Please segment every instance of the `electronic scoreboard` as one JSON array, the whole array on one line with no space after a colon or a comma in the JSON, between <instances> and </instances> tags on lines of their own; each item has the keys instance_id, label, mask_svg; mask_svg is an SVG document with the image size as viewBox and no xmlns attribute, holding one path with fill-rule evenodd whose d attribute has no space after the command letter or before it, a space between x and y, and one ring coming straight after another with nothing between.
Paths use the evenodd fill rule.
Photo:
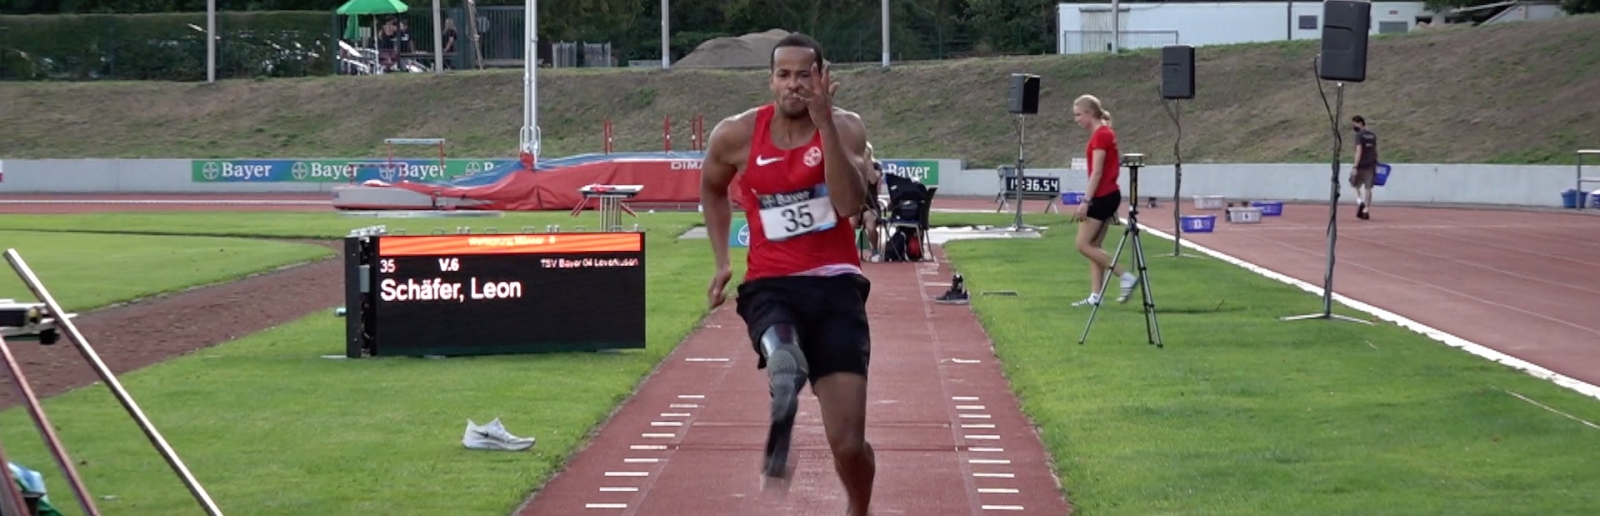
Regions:
<instances>
[{"instance_id":1,"label":"electronic scoreboard","mask_svg":"<svg viewBox=\"0 0 1600 516\"><path fill-rule=\"evenodd\" d=\"M381 356L464 355L634 348L645 348L646 275L643 232L409 235L384 234L380 231L352 235L346 239L346 357Z\"/></svg>"}]
</instances>

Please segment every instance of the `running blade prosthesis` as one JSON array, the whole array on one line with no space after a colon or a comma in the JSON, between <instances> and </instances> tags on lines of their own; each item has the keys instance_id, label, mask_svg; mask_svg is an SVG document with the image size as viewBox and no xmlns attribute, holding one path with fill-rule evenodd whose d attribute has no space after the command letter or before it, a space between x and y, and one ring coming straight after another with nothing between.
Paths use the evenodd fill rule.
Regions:
<instances>
[{"instance_id":1,"label":"running blade prosthesis","mask_svg":"<svg viewBox=\"0 0 1600 516\"><path fill-rule=\"evenodd\" d=\"M763 474L769 480L787 479L792 469L789 465L788 460L793 427L798 408L798 395L807 378L808 366L799 349L792 345L777 346L767 361L771 393L771 425L765 450Z\"/></svg>"}]
</instances>

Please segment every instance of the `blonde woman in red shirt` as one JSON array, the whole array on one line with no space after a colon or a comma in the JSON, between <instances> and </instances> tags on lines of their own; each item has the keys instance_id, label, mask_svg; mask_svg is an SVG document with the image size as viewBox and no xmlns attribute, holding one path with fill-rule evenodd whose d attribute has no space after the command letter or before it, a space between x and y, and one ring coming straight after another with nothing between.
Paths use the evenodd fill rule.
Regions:
<instances>
[{"instance_id":1,"label":"blonde woman in red shirt","mask_svg":"<svg viewBox=\"0 0 1600 516\"><path fill-rule=\"evenodd\" d=\"M1073 306L1098 304L1102 296L1102 280L1108 267L1121 278L1119 303L1126 301L1140 279L1111 262L1111 257L1101 248L1110 219L1115 217L1122 200L1118 179L1120 171L1120 157L1115 134L1111 126L1111 116L1099 99L1091 95L1082 95L1072 103L1075 121L1090 133L1087 151L1089 199L1078 206L1072 218L1080 224L1076 237L1076 247L1082 255L1090 260L1091 293L1086 299L1073 303Z\"/></svg>"}]
</instances>

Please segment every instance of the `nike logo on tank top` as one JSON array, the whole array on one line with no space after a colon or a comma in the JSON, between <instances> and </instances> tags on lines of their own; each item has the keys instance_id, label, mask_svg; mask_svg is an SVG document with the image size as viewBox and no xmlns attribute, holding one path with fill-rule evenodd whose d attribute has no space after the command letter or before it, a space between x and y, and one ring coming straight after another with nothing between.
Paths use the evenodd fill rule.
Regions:
<instances>
[{"instance_id":1,"label":"nike logo on tank top","mask_svg":"<svg viewBox=\"0 0 1600 516\"><path fill-rule=\"evenodd\" d=\"M815 131L806 143L791 149L783 149L773 143L769 127L777 108L770 104L757 109L748 160L739 182L744 209L751 231L745 281L767 277L806 275L835 275L861 272L854 231L849 220L838 216L828 195L820 133Z\"/></svg>"}]
</instances>

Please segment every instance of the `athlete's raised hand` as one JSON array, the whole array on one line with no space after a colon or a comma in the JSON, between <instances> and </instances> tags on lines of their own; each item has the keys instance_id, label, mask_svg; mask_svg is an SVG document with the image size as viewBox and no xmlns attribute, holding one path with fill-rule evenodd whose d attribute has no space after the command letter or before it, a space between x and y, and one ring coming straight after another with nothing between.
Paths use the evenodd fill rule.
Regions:
<instances>
[{"instance_id":1,"label":"athlete's raised hand","mask_svg":"<svg viewBox=\"0 0 1600 516\"><path fill-rule=\"evenodd\" d=\"M833 110L832 97L839 85L831 81L830 72L819 63L814 63L811 76L811 82L804 90L804 94L807 101L808 111L814 124L820 127L831 123Z\"/></svg>"}]
</instances>

